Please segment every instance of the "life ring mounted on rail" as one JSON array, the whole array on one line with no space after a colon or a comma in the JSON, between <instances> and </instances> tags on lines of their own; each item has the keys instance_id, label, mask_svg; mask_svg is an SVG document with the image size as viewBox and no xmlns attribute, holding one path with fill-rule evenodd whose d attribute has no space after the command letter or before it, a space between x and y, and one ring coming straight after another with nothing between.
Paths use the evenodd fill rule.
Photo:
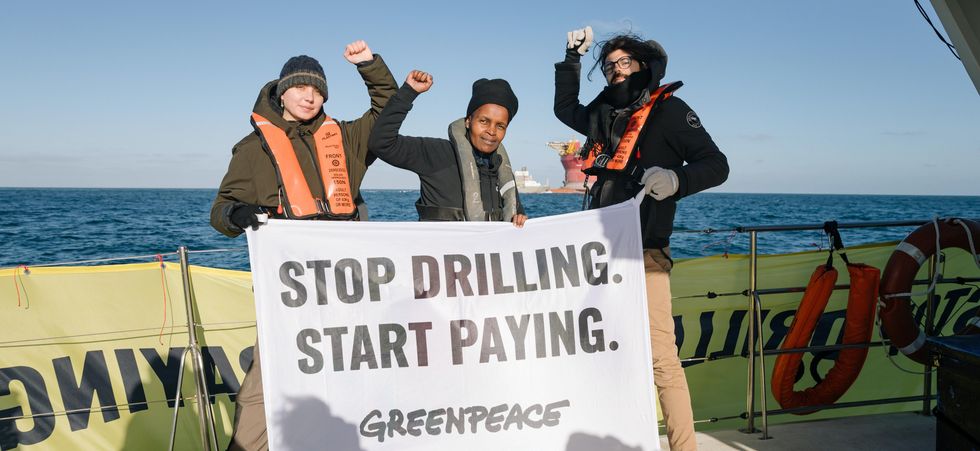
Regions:
<instances>
[{"instance_id":1,"label":"life ring mounted on rail","mask_svg":"<svg viewBox=\"0 0 980 451\"><path fill-rule=\"evenodd\" d=\"M951 218L942 220L937 219L916 229L902 241L891 255L883 271L879 293L879 316L881 320L881 326L894 347L914 361L928 365L932 363L924 347L926 337L925 333L914 320L911 295L931 293L942 276L938 267L928 290L923 293L911 293L913 282L922 265L941 250L949 248L958 248L972 254L975 263L980 267L980 256L977 252L977 244L980 244L980 224L966 219ZM973 334L980 333L980 316L974 316L960 334Z\"/></svg>"}]
</instances>

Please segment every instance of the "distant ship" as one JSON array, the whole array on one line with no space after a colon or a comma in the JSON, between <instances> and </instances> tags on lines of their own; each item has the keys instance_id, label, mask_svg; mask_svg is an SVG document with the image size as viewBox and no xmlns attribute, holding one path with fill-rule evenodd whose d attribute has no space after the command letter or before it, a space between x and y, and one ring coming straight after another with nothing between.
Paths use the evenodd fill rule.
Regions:
<instances>
[{"instance_id":1,"label":"distant ship","mask_svg":"<svg viewBox=\"0 0 980 451\"><path fill-rule=\"evenodd\" d=\"M582 170L583 161L579 156L581 145L578 140L574 139L567 141L553 141L546 144L557 152L565 171L565 176L563 184L560 188L551 189L551 192L558 193L581 193L585 191L586 187L586 177Z\"/></svg>"},{"instance_id":2,"label":"distant ship","mask_svg":"<svg viewBox=\"0 0 980 451\"><path fill-rule=\"evenodd\" d=\"M546 185L543 185L533 179L526 167L522 167L520 170L514 171L515 182L519 193L541 193L548 192L550 187Z\"/></svg>"}]
</instances>

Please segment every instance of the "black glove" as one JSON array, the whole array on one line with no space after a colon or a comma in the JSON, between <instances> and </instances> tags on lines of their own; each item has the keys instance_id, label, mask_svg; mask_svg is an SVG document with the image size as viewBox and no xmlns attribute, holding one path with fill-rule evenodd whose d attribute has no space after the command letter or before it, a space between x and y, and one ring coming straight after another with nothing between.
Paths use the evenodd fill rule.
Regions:
<instances>
[{"instance_id":1,"label":"black glove","mask_svg":"<svg viewBox=\"0 0 980 451\"><path fill-rule=\"evenodd\" d=\"M260 206L249 204L240 204L233 209L229 215L230 222L237 227L244 230L248 227L252 227L252 230L257 230L260 223L256 215L261 213L265 213L265 210Z\"/></svg>"}]
</instances>

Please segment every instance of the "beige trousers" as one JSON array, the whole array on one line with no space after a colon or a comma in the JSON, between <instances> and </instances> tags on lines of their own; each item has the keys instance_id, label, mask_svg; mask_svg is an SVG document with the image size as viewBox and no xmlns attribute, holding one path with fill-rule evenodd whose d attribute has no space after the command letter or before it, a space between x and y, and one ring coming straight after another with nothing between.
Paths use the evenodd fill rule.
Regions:
<instances>
[{"instance_id":1,"label":"beige trousers","mask_svg":"<svg viewBox=\"0 0 980 451\"><path fill-rule=\"evenodd\" d=\"M236 399L236 407L232 439L228 447L228 451L247 451L268 450L268 442L266 432L266 421L264 409L264 401L259 359L259 348L257 342L254 348L252 363L246 374Z\"/></svg>"},{"instance_id":2,"label":"beige trousers","mask_svg":"<svg viewBox=\"0 0 980 451\"><path fill-rule=\"evenodd\" d=\"M687 381L679 359L674 330L674 322L671 310L671 296L669 274L672 267L669 248L644 250L644 262L654 375L655 385L658 389L660 406L663 413L670 450L696 450L697 446L693 423L693 415Z\"/></svg>"}]
</instances>

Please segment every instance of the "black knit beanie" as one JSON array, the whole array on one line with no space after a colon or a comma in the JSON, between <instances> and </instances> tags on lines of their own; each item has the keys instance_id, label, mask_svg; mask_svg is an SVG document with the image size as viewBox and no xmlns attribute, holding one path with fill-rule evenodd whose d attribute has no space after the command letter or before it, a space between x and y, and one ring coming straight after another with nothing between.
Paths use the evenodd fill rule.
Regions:
<instances>
[{"instance_id":1,"label":"black knit beanie","mask_svg":"<svg viewBox=\"0 0 980 451\"><path fill-rule=\"evenodd\" d=\"M324 72L322 67L317 60L306 55L301 55L290 58L284 65L281 71L276 91L277 100L285 91L294 86L301 85L309 85L314 87L319 90L326 101L327 97L327 85Z\"/></svg>"},{"instance_id":2,"label":"black knit beanie","mask_svg":"<svg viewBox=\"0 0 980 451\"><path fill-rule=\"evenodd\" d=\"M495 79L489 80L484 78L478 80L473 83L472 96L467 108L466 117L470 117L474 111L483 105L490 103L502 106L508 111L509 115L508 121L512 121L518 110L518 100L512 89L507 81L502 79Z\"/></svg>"}]
</instances>

